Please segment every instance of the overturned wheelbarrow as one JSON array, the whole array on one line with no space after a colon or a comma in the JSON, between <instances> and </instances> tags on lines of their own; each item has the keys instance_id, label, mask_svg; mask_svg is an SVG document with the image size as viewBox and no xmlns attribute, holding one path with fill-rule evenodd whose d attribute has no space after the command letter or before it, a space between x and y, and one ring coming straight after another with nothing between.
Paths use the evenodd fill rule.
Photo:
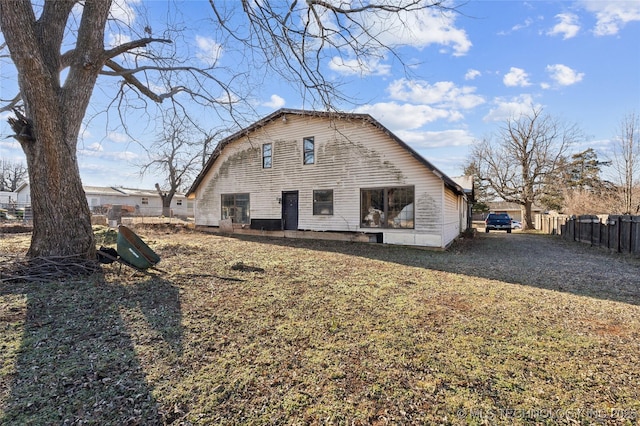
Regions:
<instances>
[{"instance_id":1,"label":"overturned wheelbarrow","mask_svg":"<svg viewBox=\"0 0 640 426\"><path fill-rule=\"evenodd\" d=\"M117 241L117 249L100 247L98 251L98 260L102 263L111 263L116 261L127 266L143 271L150 268L156 269L155 265L160 261L160 257L150 248L130 229L121 224L118 229Z\"/></svg>"},{"instance_id":2,"label":"overturned wheelbarrow","mask_svg":"<svg viewBox=\"0 0 640 426\"><path fill-rule=\"evenodd\" d=\"M160 257L150 248L130 229L124 225L120 225L118 229L117 244L117 252L121 259L126 263L133 266L138 269L144 270L155 266L160 261Z\"/></svg>"}]
</instances>

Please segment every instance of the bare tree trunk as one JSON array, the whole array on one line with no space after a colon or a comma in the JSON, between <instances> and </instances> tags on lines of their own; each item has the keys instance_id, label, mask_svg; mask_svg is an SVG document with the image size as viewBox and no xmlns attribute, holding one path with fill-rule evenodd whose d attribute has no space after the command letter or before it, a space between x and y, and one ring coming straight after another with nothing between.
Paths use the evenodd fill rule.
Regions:
<instances>
[{"instance_id":1,"label":"bare tree trunk","mask_svg":"<svg viewBox=\"0 0 640 426\"><path fill-rule=\"evenodd\" d=\"M175 194L175 188L168 191L162 191L159 184L157 182L155 186L162 202L162 215L165 217L171 217L171 203L172 199Z\"/></svg>"},{"instance_id":2,"label":"bare tree trunk","mask_svg":"<svg viewBox=\"0 0 640 426\"><path fill-rule=\"evenodd\" d=\"M533 219L532 212L532 202L530 201L525 201L523 207L524 207L523 212L523 219L522 223L523 227L524 230L529 229L534 229Z\"/></svg>"},{"instance_id":3,"label":"bare tree trunk","mask_svg":"<svg viewBox=\"0 0 640 426\"><path fill-rule=\"evenodd\" d=\"M44 256L66 256L75 255L86 258L92 258L96 253L89 209L81 181L75 153L76 138L66 136L62 128L55 123L64 121L54 109L49 111L48 123L36 125L34 133L41 136L31 142L23 144L29 170L29 176L33 217L33 235L28 255L33 257ZM40 131L37 127L46 127ZM55 128L46 128L50 125Z\"/></svg>"},{"instance_id":4,"label":"bare tree trunk","mask_svg":"<svg viewBox=\"0 0 640 426\"><path fill-rule=\"evenodd\" d=\"M34 227L28 255L32 257L75 256L91 259L96 255L90 212L82 186L77 160L77 141L81 124L100 70L104 62L104 28L111 1L86 2L82 10L82 18L78 31L76 48L63 55L60 54L67 18L76 4L74 0L45 1L40 18L36 19L31 3L24 1L0 2L0 25L17 71L21 96L24 103L24 115L15 110L18 119L11 119L10 123L26 156L29 176ZM61 72L67 70L66 79L61 83Z\"/></svg>"},{"instance_id":5,"label":"bare tree trunk","mask_svg":"<svg viewBox=\"0 0 640 426\"><path fill-rule=\"evenodd\" d=\"M634 188L640 168L640 145L638 139L639 118L634 112L624 117L620 124L620 128L618 136L618 140L614 148L614 156L613 165L618 173L624 214L631 214L637 210L634 195Z\"/></svg>"}]
</instances>

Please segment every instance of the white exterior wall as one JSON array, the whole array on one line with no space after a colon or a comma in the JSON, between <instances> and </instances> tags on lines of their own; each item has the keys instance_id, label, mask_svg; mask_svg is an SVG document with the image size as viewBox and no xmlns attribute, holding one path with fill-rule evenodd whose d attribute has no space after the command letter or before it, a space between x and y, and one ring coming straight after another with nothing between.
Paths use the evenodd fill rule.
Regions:
<instances>
[{"instance_id":1,"label":"white exterior wall","mask_svg":"<svg viewBox=\"0 0 640 426\"><path fill-rule=\"evenodd\" d=\"M118 195L104 194L95 194L87 193L86 195L90 208L105 205L115 205L138 206L140 215L149 216L158 216L162 215L162 201L158 194L141 195L127 194ZM182 196L173 196L171 203L171 209L174 216L193 216L193 208L188 210L188 203L193 203ZM147 198L149 204L142 204L143 198ZM181 199L182 205L176 203Z\"/></svg>"},{"instance_id":2,"label":"white exterior wall","mask_svg":"<svg viewBox=\"0 0 640 426\"><path fill-rule=\"evenodd\" d=\"M23 185L18 189L17 194L17 203L22 206L29 205L30 205L31 201L30 194L30 189L28 185Z\"/></svg>"},{"instance_id":3,"label":"white exterior wall","mask_svg":"<svg viewBox=\"0 0 640 426\"><path fill-rule=\"evenodd\" d=\"M16 192L0 191L0 205L12 203L17 203L17 196L18 194Z\"/></svg>"},{"instance_id":4,"label":"white exterior wall","mask_svg":"<svg viewBox=\"0 0 640 426\"><path fill-rule=\"evenodd\" d=\"M445 219L443 231L443 241L445 246L454 240L461 232L461 221L463 218L463 211L461 211L461 207L463 207L463 203L459 202L461 197L457 196L454 192L449 189L444 190L445 206Z\"/></svg>"},{"instance_id":5,"label":"white exterior wall","mask_svg":"<svg viewBox=\"0 0 640 426\"><path fill-rule=\"evenodd\" d=\"M150 192L146 195L123 194L99 192L85 191L87 202L91 210L95 207L105 205L115 205L140 206L140 215L155 216L160 216L162 213L162 202L158 194ZM193 201L185 199L184 195L178 195L173 197L171 204L171 208L174 216L193 216ZM21 205L30 205L31 201L30 194L30 187L27 185L17 193L17 202ZM148 204L142 204L142 197L148 198ZM182 200L182 205L177 205L178 200Z\"/></svg>"},{"instance_id":6,"label":"white exterior wall","mask_svg":"<svg viewBox=\"0 0 640 426\"><path fill-rule=\"evenodd\" d=\"M459 231L459 215L455 208L447 209L446 214L452 216L445 221L443 181L382 130L362 120L341 120L337 122L337 131L327 118L287 114L287 122L277 119L258 129L249 136L234 141L226 146L196 190L195 225L218 226L221 215L221 194L250 193L250 219L281 219L282 207L278 201L284 191L299 191L298 230L340 231L384 233L384 242L389 243L444 247L454 232ZM360 228L360 189L392 187L412 185L415 189L415 229ZM313 215L313 190L332 189L334 199L333 216ZM303 165L302 145L304 137L315 137L315 165ZM272 143L272 169L262 169L262 147L263 143ZM457 199L453 196L454 208Z\"/></svg>"}]
</instances>

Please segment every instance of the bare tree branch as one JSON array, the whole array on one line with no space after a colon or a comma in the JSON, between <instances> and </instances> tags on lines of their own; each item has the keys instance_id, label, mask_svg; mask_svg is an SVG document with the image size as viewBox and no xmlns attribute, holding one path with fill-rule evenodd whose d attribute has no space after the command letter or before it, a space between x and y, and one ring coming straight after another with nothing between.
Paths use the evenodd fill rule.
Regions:
<instances>
[{"instance_id":1,"label":"bare tree branch","mask_svg":"<svg viewBox=\"0 0 640 426\"><path fill-rule=\"evenodd\" d=\"M164 43L169 44L174 42L170 39L154 38L144 38L124 43L112 49L104 51L105 58L111 59L124 53L126 53L138 48L143 47L155 42Z\"/></svg>"},{"instance_id":2,"label":"bare tree branch","mask_svg":"<svg viewBox=\"0 0 640 426\"><path fill-rule=\"evenodd\" d=\"M544 114L541 108L532 107L529 113L516 118L509 118L497 132L496 140L487 139L477 144L472 150L471 159L479 178L487 183L492 193L503 200L521 205L524 211L525 228L533 228L531 208L534 203L539 202L546 193L548 178L557 173L569 146L582 136L576 125L565 125L553 117Z\"/></svg>"}]
</instances>

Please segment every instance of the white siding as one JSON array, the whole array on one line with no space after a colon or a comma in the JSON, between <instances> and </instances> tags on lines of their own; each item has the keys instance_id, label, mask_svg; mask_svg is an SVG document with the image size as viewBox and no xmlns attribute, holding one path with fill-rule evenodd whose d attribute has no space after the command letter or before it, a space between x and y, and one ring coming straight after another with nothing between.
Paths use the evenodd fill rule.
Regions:
<instances>
[{"instance_id":1,"label":"white siding","mask_svg":"<svg viewBox=\"0 0 640 426\"><path fill-rule=\"evenodd\" d=\"M455 230L460 216L454 215L454 226L443 220L443 181L382 130L362 120L344 120L333 122L326 118L296 115L288 115L286 123L278 119L260 128L247 137L236 140L226 146L196 190L196 225L217 226L221 216L221 194L250 193L250 218L255 219L281 219L282 207L278 201L284 191L299 191L299 214L298 229L323 231L384 232L384 242L443 247L443 229ZM360 189L390 187L415 186L415 229L360 228ZM334 209L332 216L313 215L313 190L333 189ZM315 165L303 165L302 140L312 136L315 141ZM262 143L273 143L272 169L262 169Z\"/></svg>"},{"instance_id":2,"label":"white siding","mask_svg":"<svg viewBox=\"0 0 640 426\"><path fill-rule=\"evenodd\" d=\"M140 215L153 216L160 216L162 213L162 202L158 193L153 190L140 190L122 189L122 191L142 191L141 194L133 194L121 192L121 189L114 189L110 187L92 187L84 189L88 205L92 209L99 206L110 205L138 206ZM171 205L171 209L174 216L193 216L193 203L185 198L184 194L177 194L172 198ZM29 185L25 185L17 195L17 202L23 205L29 205L31 202ZM142 204L142 197L148 198L148 204ZM181 205L178 205L178 200L181 200Z\"/></svg>"},{"instance_id":3,"label":"white siding","mask_svg":"<svg viewBox=\"0 0 640 426\"><path fill-rule=\"evenodd\" d=\"M18 198L17 195L18 195L16 192L0 191L0 206L6 204L12 203L16 203Z\"/></svg>"},{"instance_id":4,"label":"white siding","mask_svg":"<svg viewBox=\"0 0 640 426\"><path fill-rule=\"evenodd\" d=\"M461 216L459 197L449 189L445 189L445 217L443 233L443 245L445 246L452 242L461 232L460 224Z\"/></svg>"}]
</instances>

